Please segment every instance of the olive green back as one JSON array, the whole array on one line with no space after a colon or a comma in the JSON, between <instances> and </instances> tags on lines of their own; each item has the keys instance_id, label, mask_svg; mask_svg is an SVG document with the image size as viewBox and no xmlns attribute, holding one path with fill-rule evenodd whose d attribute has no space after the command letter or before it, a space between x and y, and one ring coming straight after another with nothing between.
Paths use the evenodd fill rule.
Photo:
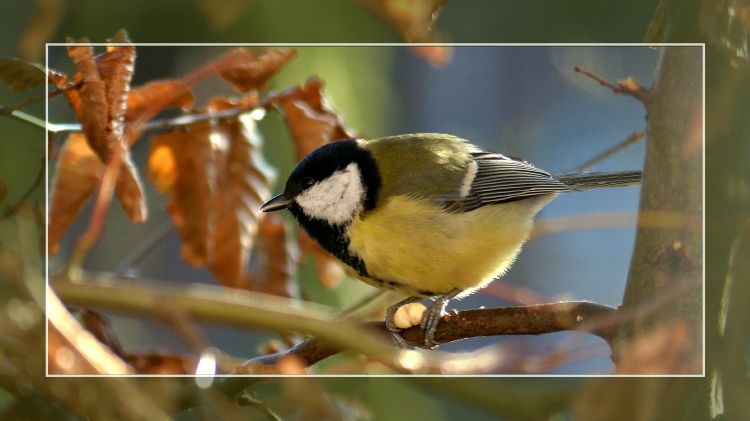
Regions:
<instances>
[{"instance_id":1,"label":"olive green back","mask_svg":"<svg viewBox=\"0 0 750 421\"><path fill-rule=\"evenodd\" d=\"M407 195L425 197L451 197L456 195L464 178L469 155L470 145L458 137L441 134L408 134L365 141L363 147L371 152L377 162L382 181L379 202L398 195Z\"/></svg>"}]
</instances>

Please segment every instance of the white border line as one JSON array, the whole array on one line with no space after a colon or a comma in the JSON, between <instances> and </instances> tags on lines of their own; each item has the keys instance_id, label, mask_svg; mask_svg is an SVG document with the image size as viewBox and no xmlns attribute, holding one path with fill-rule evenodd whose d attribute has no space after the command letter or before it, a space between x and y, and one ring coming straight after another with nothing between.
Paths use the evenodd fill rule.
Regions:
<instances>
[{"instance_id":1,"label":"white border line","mask_svg":"<svg viewBox=\"0 0 750 421\"><path fill-rule=\"evenodd\" d=\"M265 378L303 377L320 378L706 378L706 264L705 260L706 176L705 170L706 152L706 122L705 118L706 88L706 43L303 43L113 43L73 42L71 43L45 43L45 69L49 69L49 48L74 45L106 46L111 45L132 45L138 47L192 47L196 46L203 47L399 47L422 46L477 47L701 47L702 53L702 184L702 300L703 304L702 313L703 328L702 337L702 374L696 374L467 374L322 374L288 375L279 374L263 375L244 374L190 375L181 374L167 375L132 374L114 375L84 374L49 374L48 342L49 326L47 315L45 291L45 372L45 376L49 378L81 377L86 378L114 377L135 378L195 378L199 377L218 378L232 377ZM45 134L45 222L45 245L48 243L49 211L49 144ZM45 285L49 287L49 254L45 246ZM45 124L49 124L49 100L45 99ZM49 90L48 78L45 78L45 90Z\"/></svg>"}]
</instances>

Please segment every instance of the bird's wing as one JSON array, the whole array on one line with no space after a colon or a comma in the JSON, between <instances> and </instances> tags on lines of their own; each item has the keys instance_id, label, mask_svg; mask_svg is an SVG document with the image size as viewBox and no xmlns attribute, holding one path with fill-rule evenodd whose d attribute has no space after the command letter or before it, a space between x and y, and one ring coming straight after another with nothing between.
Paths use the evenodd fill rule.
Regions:
<instances>
[{"instance_id":1,"label":"bird's wing","mask_svg":"<svg viewBox=\"0 0 750 421\"><path fill-rule=\"evenodd\" d=\"M572 191L571 187L555 179L548 173L524 161L485 151L474 147L470 152L471 160L463 183L455 197L446 198L445 202L448 209L459 212L471 211L485 205L510 202L551 193Z\"/></svg>"}]
</instances>

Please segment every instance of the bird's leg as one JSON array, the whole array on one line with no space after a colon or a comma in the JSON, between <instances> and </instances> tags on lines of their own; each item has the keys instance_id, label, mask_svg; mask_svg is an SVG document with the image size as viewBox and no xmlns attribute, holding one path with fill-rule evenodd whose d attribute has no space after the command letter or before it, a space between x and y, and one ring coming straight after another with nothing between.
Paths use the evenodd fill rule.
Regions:
<instances>
[{"instance_id":1,"label":"bird's leg","mask_svg":"<svg viewBox=\"0 0 750 421\"><path fill-rule=\"evenodd\" d=\"M450 292L437 298L427 309L424 314L420 325L421 329L425 330L425 334L424 343L427 348L434 348L438 345L434 340L435 333L440 320L449 301L454 298L463 291L459 289L455 289Z\"/></svg>"},{"instance_id":2,"label":"bird's leg","mask_svg":"<svg viewBox=\"0 0 750 421\"><path fill-rule=\"evenodd\" d=\"M388 307L386 311L385 322L385 327L390 333L394 341L402 348L408 348L408 344L399 333L403 330L395 325L394 317L398 309L404 305L420 301L423 297L416 296L412 296Z\"/></svg>"}]
</instances>

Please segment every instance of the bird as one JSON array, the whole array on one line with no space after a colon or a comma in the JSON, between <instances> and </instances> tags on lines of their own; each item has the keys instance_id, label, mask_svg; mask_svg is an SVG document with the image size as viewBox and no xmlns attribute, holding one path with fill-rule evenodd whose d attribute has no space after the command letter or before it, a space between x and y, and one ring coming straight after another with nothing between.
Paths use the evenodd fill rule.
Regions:
<instances>
[{"instance_id":1,"label":"bird","mask_svg":"<svg viewBox=\"0 0 750 421\"><path fill-rule=\"evenodd\" d=\"M459 137L435 133L416 133L369 139L345 139L330 142L311 152L298 163L287 179L283 191L260 207L262 212L288 210L312 239L343 264L354 277L377 288L397 290L409 296L386 310L385 326L399 345L407 346L393 317L401 306L428 298L433 300L424 313L420 325L425 332L424 345L429 348L436 348L435 333L439 322L450 300L464 297L484 287L508 271L531 232L535 215L559 194L596 188L633 185L641 181L641 171L567 174L555 177L523 160L484 150Z\"/></svg>"}]
</instances>

